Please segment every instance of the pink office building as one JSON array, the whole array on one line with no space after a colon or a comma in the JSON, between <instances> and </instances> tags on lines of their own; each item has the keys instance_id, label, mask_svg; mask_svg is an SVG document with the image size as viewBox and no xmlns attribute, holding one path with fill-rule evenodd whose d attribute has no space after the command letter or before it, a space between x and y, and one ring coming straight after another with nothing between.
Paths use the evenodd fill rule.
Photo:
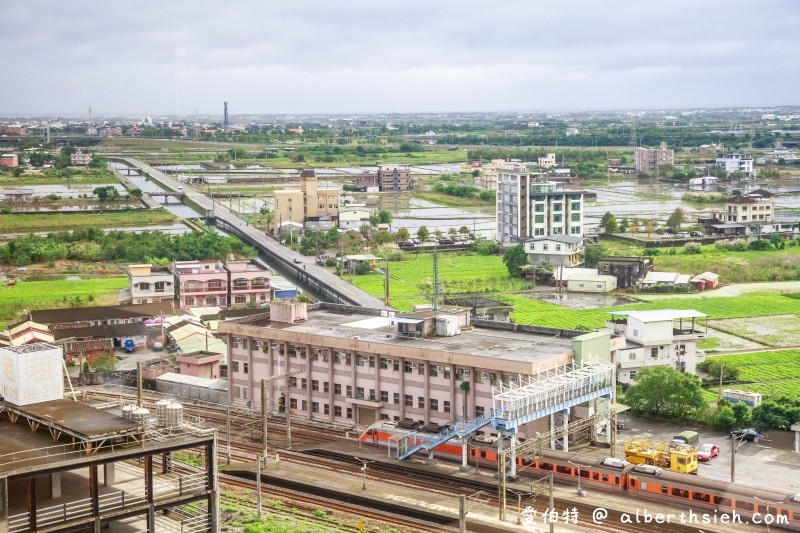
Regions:
<instances>
[{"instance_id":1,"label":"pink office building","mask_svg":"<svg viewBox=\"0 0 800 533\"><path fill-rule=\"evenodd\" d=\"M251 303L262 305L270 302L269 270L261 268L247 261L230 261L224 263L214 260L209 261L175 261L173 268L178 289L179 306L185 309L197 307L244 305Z\"/></svg>"}]
</instances>

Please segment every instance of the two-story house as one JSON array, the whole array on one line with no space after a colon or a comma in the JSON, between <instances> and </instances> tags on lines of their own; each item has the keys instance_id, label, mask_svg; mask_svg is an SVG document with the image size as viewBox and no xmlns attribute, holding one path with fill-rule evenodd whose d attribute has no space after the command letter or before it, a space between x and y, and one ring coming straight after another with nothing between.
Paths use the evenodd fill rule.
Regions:
<instances>
[{"instance_id":1,"label":"two-story house","mask_svg":"<svg viewBox=\"0 0 800 533\"><path fill-rule=\"evenodd\" d=\"M118 300L121 305L157 303L163 301L172 301L175 295L174 276L169 267L155 266L151 264L132 264L127 266L128 287L120 291Z\"/></svg>"},{"instance_id":2,"label":"two-story house","mask_svg":"<svg viewBox=\"0 0 800 533\"><path fill-rule=\"evenodd\" d=\"M523 241L523 246L531 264L535 264L539 265L547 263L555 267L572 268L583 264L583 260L582 255L585 250L583 238L578 236L563 235L548 237L542 237L527 239Z\"/></svg>"},{"instance_id":3,"label":"two-story house","mask_svg":"<svg viewBox=\"0 0 800 533\"><path fill-rule=\"evenodd\" d=\"M696 373L696 366L704 357L697 354L696 343L705 338L707 315L694 310L680 310L666 309L664 310L620 312L613 312L607 326L625 338L626 345L612 353L613 363L617 365L617 379L620 384L630 384L635 381L636 372L642 368L652 366L671 366L682 372Z\"/></svg>"}]
</instances>

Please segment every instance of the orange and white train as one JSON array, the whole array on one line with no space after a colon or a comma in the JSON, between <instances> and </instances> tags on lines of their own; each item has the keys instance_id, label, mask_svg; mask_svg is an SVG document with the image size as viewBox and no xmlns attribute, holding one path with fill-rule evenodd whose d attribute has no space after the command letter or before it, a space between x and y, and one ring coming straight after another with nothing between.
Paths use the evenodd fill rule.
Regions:
<instances>
[{"instance_id":1,"label":"orange and white train","mask_svg":"<svg viewBox=\"0 0 800 533\"><path fill-rule=\"evenodd\" d=\"M580 486L609 491L624 492L637 497L659 501L683 510L690 507L711 516L737 513L743 520L751 520L781 528L800 531L800 494L789 494L775 490L767 490L711 480L697 476L671 472L649 465L634 465L622 459L614 458L601 459L553 450L542 450L536 459L517 458L517 474L538 477L552 472L556 481L576 482L580 476ZM360 437L361 443L387 446L390 438L394 440L411 431L398 428L395 422L381 421L370 426ZM497 463L497 448L471 442L469 448L470 463L491 466ZM462 440L453 439L433 449L435 457L460 461L462 457Z\"/></svg>"}]
</instances>

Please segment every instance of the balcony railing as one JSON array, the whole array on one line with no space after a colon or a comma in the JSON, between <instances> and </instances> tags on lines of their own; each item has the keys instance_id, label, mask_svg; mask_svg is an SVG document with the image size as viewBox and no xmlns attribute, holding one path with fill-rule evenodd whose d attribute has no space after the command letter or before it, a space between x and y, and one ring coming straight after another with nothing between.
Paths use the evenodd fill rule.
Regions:
<instances>
[{"instance_id":1,"label":"balcony railing","mask_svg":"<svg viewBox=\"0 0 800 533\"><path fill-rule=\"evenodd\" d=\"M182 292L187 293L206 293L219 292L224 293L228 290L224 285L219 287L185 287L181 289Z\"/></svg>"}]
</instances>

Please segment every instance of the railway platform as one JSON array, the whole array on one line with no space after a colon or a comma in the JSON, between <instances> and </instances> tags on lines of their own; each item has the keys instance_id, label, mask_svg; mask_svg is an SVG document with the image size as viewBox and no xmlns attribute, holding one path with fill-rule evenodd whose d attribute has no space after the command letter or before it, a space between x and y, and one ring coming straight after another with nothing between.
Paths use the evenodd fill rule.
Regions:
<instances>
[{"instance_id":1,"label":"railway platform","mask_svg":"<svg viewBox=\"0 0 800 533\"><path fill-rule=\"evenodd\" d=\"M262 473L262 482L286 486L286 481L328 492L333 499L360 500L366 507L394 506L394 513L420 515L420 511L441 518L451 517L450 527L458 528L458 500L453 495L437 493L434 488L414 487L414 479L424 479L426 472L453 477L455 486L460 479L472 492L466 493L467 530L547 532L550 528L541 515L549 506L549 494L546 481L536 483L537 477L520 476L519 481L507 483L510 491L506 521L500 522L497 515L496 498L497 491L496 470L483 466L462 471L458 463L441 460L427 465L424 456L415 456L400 462L387 456L387 449L351 441L310 447L305 451L318 450L340 454L357 466L345 471L326 468L323 454L319 466L286 461L272 455ZM680 512L689 513L689 509L674 508L658 503L633 499L624 494L615 494L592 490L584 491L584 496L577 496L577 485L556 483L554 489L555 509L559 514L555 530L559 532L578 532L607 530L616 526L616 531L635 531L643 528L646 512L652 517L673 515L672 521L680 524ZM584 516L587 510L615 509L627 512L632 520L640 520L640 524L614 524L609 521L600 527L592 527L592 516ZM687 524L695 531L729 533L761 530L749 524ZM390 479L377 464L402 465L409 473L408 485L399 483L395 473ZM234 463L220 466L220 473L248 472L255 477L255 463ZM580 508L578 525L571 523L573 503ZM672 531L667 525L653 524L651 531ZM361 475L356 459L366 461L366 476ZM524 512L528 506L537 511L535 515Z\"/></svg>"}]
</instances>

